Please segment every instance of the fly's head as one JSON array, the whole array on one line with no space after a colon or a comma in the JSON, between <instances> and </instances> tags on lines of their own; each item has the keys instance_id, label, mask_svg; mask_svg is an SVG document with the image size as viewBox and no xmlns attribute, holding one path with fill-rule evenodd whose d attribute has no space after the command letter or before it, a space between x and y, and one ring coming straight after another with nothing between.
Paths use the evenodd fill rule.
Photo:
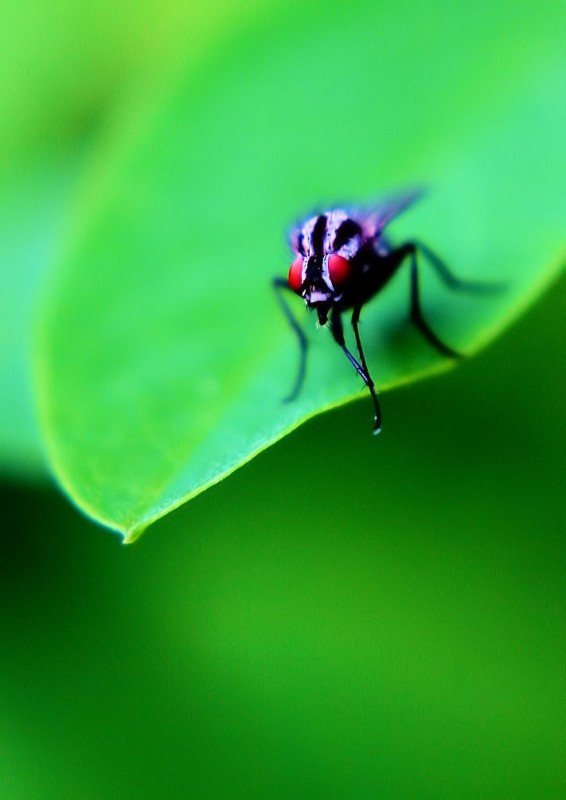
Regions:
<instances>
[{"instance_id":1,"label":"fly's head","mask_svg":"<svg viewBox=\"0 0 566 800\"><path fill-rule=\"evenodd\" d=\"M320 325L326 324L330 310L341 298L348 285L353 280L352 260L361 246L362 236L360 225L343 210L335 210L311 218L293 232L291 242L296 255L289 271L288 281L290 288L304 299L307 307L316 309Z\"/></svg>"},{"instance_id":2,"label":"fly's head","mask_svg":"<svg viewBox=\"0 0 566 800\"><path fill-rule=\"evenodd\" d=\"M316 309L320 325L326 324L329 313L333 305L341 299L344 287L348 282L351 271L350 261L341 256L334 253L323 257L298 255L291 265L288 278L290 288L304 299L307 307Z\"/></svg>"}]
</instances>

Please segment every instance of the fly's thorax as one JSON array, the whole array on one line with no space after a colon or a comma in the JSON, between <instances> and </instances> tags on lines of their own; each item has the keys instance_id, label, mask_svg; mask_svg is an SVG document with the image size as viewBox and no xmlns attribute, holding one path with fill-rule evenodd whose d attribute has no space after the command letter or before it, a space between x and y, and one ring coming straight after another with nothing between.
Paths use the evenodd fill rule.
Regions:
<instances>
[{"instance_id":1,"label":"fly's thorax","mask_svg":"<svg viewBox=\"0 0 566 800\"><path fill-rule=\"evenodd\" d=\"M322 214L317 215L308 219L298 228L293 232L291 243L295 252L306 257L336 254L348 259L354 258L366 240L362 226L353 216L343 209L334 209Z\"/></svg>"}]
</instances>

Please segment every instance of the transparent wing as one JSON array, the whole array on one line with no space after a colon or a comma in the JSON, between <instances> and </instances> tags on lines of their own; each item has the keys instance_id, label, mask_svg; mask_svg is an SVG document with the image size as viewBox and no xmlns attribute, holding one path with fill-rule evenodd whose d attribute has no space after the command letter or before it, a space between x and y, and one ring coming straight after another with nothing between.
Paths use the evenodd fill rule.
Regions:
<instances>
[{"instance_id":1,"label":"transparent wing","mask_svg":"<svg viewBox=\"0 0 566 800\"><path fill-rule=\"evenodd\" d=\"M362 226L364 234L367 238L377 238L389 222L398 215L402 213L416 202L424 195L425 191L422 187L416 189L395 195L383 201L376 206L370 209L363 210L352 215Z\"/></svg>"}]
</instances>

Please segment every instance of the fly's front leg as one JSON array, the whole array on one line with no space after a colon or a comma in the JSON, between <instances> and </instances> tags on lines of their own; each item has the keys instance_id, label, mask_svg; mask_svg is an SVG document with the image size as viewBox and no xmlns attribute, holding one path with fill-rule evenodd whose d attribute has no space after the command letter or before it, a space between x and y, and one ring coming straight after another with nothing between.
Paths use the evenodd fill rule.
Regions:
<instances>
[{"instance_id":1,"label":"fly's front leg","mask_svg":"<svg viewBox=\"0 0 566 800\"><path fill-rule=\"evenodd\" d=\"M354 331L356 343L362 366L369 378L370 374L367 365L359 333L359 322L362 305L355 307L352 315L351 322Z\"/></svg>"},{"instance_id":2,"label":"fly's front leg","mask_svg":"<svg viewBox=\"0 0 566 800\"><path fill-rule=\"evenodd\" d=\"M359 319L359 308L356 316L355 310L352 319L356 340L360 354L361 364L359 363L346 346L344 337L341 313L333 308L331 319L331 329L334 340L340 346L350 362L354 367L368 388L374 405L375 415L374 427L373 431L375 435L380 432L381 426L381 411L374 384L366 364L357 327Z\"/></svg>"},{"instance_id":3,"label":"fly's front leg","mask_svg":"<svg viewBox=\"0 0 566 800\"><path fill-rule=\"evenodd\" d=\"M284 402L291 402L297 397L303 385L306 371L306 362L308 347L308 341L306 335L297 321L285 299L282 294L282 290L291 291L287 281L281 278L274 278L273 283L280 305L289 324L297 336L299 344L299 367L296 379L290 394L284 400Z\"/></svg>"}]
</instances>

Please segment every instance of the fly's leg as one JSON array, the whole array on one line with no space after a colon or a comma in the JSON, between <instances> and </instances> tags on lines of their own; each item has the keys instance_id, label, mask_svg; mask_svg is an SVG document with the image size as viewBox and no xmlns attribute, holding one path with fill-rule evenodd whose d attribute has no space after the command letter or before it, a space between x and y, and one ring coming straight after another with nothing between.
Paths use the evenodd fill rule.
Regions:
<instances>
[{"instance_id":1,"label":"fly's leg","mask_svg":"<svg viewBox=\"0 0 566 800\"><path fill-rule=\"evenodd\" d=\"M421 307L419 277L417 255L417 246L413 241L401 246L392 254L400 267L406 256L410 256L411 279L411 301L410 316L411 320L425 338L439 353L450 358L460 359L464 356L443 342L430 327L424 318ZM447 273L454 282L458 280L447 271ZM446 280L446 276L440 273L442 277Z\"/></svg>"},{"instance_id":2,"label":"fly's leg","mask_svg":"<svg viewBox=\"0 0 566 800\"><path fill-rule=\"evenodd\" d=\"M419 241L414 241L405 246L413 248L413 252L418 251L421 253L435 270L447 287L454 290L480 294L497 294L505 288L503 283L488 282L463 280L455 276L442 259L427 246Z\"/></svg>"},{"instance_id":3,"label":"fly's leg","mask_svg":"<svg viewBox=\"0 0 566 800\"><path fill-rule=\"evenodd\" d=\"M370 393L374 405L375 417L373 433L378 434L381 428L381 411L374 384L366 364L357 327L360 309L358 309L357 316L355 310L352 318L352 322L360 355L361 362L360 364L346 346L344 337L341 313L333 308L331 319L331 331L334 339L341 348L352 365L356 370L366 385Z\"/></svg>"},{"instance_id":4,"label":"fly's leg","mask_svg":"<svg viewBox=\"0 0 566 800\"><path fill-rule=\"evenodd\" d=\"M359 323L362 306L358 304L354 309L351 320L351 323L354 331L356 343L362 366L366 374L369 376L369 369L368 369L359 332Z\"/></svg>"},{"instance_id":5,"label":"fly's leg","mask_svg":"<svg viewBox=\"0 0 566 800\"><path fill-rule=\"evenodd\" d=\"M448 288L459 291L484 295L491 294L497 294L505 288L502 283L497 283L463 280L455 276L442 259L437 256L430 248L417 240L406 244L398 250L402 254L409 254L411 259L411 319L431 345L444 355L461 360L464 356L442 342L430 327L423 317L420 301L419 279L417 257L418 251L422 254Z\"/></svg>"},{"instance_id":6,"label":"fly's leg","mask_svg":"<svg viewBox=\"0 0 566 800\"><path fill-rule=\"evenodd\" d=\"M285 299L282 294L282 290L292 291L289 286L286 280L281 278L274 278L273 283L280 305L289 324L297 336L299 344L299 367L296 379L290 394L284 398L284 402L290 402L296 399L303 385L306 371L306 362L308 346L308 341L306 335L297 321Z\"/></svg>"},{"instance_id":7,"label":"fly's leg","mask_svg":"<svg viewBox=\"0 0 566 800\"><path fill-rule=\"evenodd\" d=\"M411 320L420 331L428 342L440 353L450 358L460 359L464 356L447 345L440 339L430 327L424 318L422 312L420 298L420 291L418 265L417 261L416 250L413 250L411 254Z\"/></svg>"}]
</instances>

